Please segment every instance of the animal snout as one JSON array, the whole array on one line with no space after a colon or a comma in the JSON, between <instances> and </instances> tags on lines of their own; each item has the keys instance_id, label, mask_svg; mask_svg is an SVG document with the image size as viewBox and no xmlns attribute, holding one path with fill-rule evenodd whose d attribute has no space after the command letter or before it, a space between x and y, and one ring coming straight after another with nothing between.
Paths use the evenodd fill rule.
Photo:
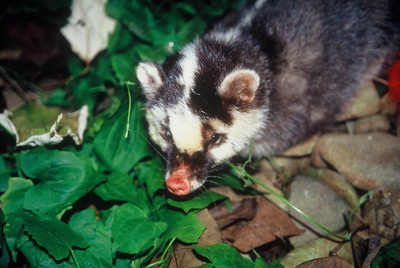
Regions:
<instances>
[{"instance_id":1,"label":"animal snout","mask_svg":"<svg viewBox=\"0 0 400 268\"><path fill-rule=\"evenodd\" d=\"M191 187L189 177L189 175L184 168L180 168L172 173L172 174L167 181L166 184L167 187L170 192L176 195L186 195L190 193Z\"/></svg>"}]
</instances>

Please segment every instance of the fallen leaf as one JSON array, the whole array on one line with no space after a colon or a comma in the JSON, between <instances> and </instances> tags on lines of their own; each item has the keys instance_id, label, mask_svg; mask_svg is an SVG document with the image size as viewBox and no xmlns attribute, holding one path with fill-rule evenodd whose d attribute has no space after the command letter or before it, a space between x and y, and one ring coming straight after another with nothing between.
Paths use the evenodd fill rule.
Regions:
<instances>
[{"instance_id":1,"label":"fallen leaf","mask_svg":"<svg viewBox=\"0 0 400 268\"><path fill-rule=\"evenodd\" d=\"M222 203L217 206L210 209L210 211L215 220L216 220L219 227L221 229L238 220L250 220L254 218L256 214L257 208L257 202L255 198L242 199L243 200L239 202L231 202L232 211L229 210L226 204Z\"/></svg>"},{"instance_id":2,"label":"fallen leaf","mask_svg":"<svg viewBox=\"0 0 400 268\"><path fill-rule=\"evenodd\" d=\"M257 214L251 221L241 224L234 225L227 228L222 232L224 238L232 242L234 247L243 252L247 252L257 247L275 240L279 237L283 237L302 234L304 231L297 228L286 213L271 202L259 196L256 198L258 205Z\"/></svg>"},{"instance_id":3,"label":"fallen leaf","mask_svg":"<svg viewBox=\"0 0 400 268\"><path fill-rule=\"evenodd\" d=\"M39 146L56 144L61 142L65 137L70 136L78 146L83 140L83 135L87 125L89 111L86 105L79 110L75 112L67 114L61 113L60 109L42 106L34 107L29 105L14 113L12 120L19 135L19 142L16 146Z\"/></svg>"},{"instance_id":4,"label":"fallen leaf","mask_svg":"<svg viewBox=\"0 0 400 268\"><path fill-rule=\"evenodd\" d=\"M104 0L73 0L71 10L72 10L71 15L68 20L68 24L61 29L61 32L70 44L72 49L81 59L87 63L90 63L93 58L101 51L107 47L108 43L108 35L114 31L116 22L115 19L109 17L105 12L104 6L106 1Z\"/></svg>"},{"instance_id":5,"label":"fallen leaf","mask_svg":"<svg viewBox=\"0 0 400 268\"><path fill-rule=\"evenodd\" d=\"M304 262L295 268L314 268L319 267L324 268L322 267L337 268L351 268L354 266L353 265L344 259L337 257L324 257L326 258L321 258L308 261Z\"/></svg>"}]
</instances>

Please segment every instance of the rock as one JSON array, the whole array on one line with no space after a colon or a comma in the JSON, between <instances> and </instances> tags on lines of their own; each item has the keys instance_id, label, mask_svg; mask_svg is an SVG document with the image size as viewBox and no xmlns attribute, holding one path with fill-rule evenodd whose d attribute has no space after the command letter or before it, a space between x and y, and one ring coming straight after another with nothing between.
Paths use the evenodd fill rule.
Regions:
<instances>
[{"instance_id":1,"label":"rock","mask_svg":"<svg viewBox=\"0 0 400 268\"><path fill-rule=\"evenodd\" d=\"M304 142L289 148L287 150L280 154L280 156L295 157L299 157L304 156L311 155L312 152L319 138L319 135L314 135L309 139Z\"/></svg>"},{"instance_id":2,"label":"rock","mask_svg":"<svg viewBox=\"0 0 400 268\"><path fill-rule=\"evenodd\" d=\"M290 186L289 201L312 218L333 232L339 232L344 228L345 224L343 214L347 214L348 211L345 203L334 191L321 183L311 178L303 176L297 176ZM326 233L320 229L293 209L290 207L289 214L306 228L306 232L304 234L290 238L290 242L296 247L316 239L318 238L318 234L321 236L326 236Z\"/></svg>"},{"instance_id":3,"label":"rock","mask_svg":"<svg viewBox=\"0 0 400 268\"><path fill-rule=\"evenodd\" d=\"M316 179L324 184L334 191L344 200L351 210L352 210L358 205L359 199L357 194L353 186L340 174L331 170L327 169L318 170L319 175Z\"/></svg>"},{"instance_id":4,"label":"rock","mask_svg":"<svg viewBox=\"0 0 400 268\"><path fill-rule=\"evenodd\" d=\"M295 176L304 172L307 171L310 165L311 161L310 157L291 158L289 157L274 157L273 159L277 165L278 166L283 169L284 173L294 177Z\"/></svg>"},{"instance_id":5,"label":"rock","mask_svg":"<svg viewBox=\"0 0 400 268\"><path fill-rule=\"evenodd\" d=\"M389 130L390 128L390 124L386 116L384 115L374 115L360 119L354 123L353 130L354 134L359 134L364 133L381 131L384 132Z\"/></svg>"},{"instance_id":6,"label":"rock","mask_svg":"<svg viewBox=\"0 0 400 268\"><path fill-rule=\"evenodd\" d=\"M373 190L382 187L393 187L400 190L400 138L384 133L377 132L375 133L354 135L340 134L329 134L322 137L317 145L319 158L328 163L345 176L347 180L355 186L363 190ZM316 160L313 164L319 164Z\"/></svg>"},{"instance_id":7,"label":"rock","mask_svg":"<svg viewBox=\"0 0 400 268\"><path fill-rule=\"evenodd\" d=\"M260 161L259 172L253 175L256 178L262 183L277 193L282 196L283 195L280 186L285 185L289 177L293 177L299 174L303 173L309 169L310 163L310 158L308 157L290 158L292 157L275 157L268 160L264 160ZM255 189L260 192L265 193L265 197L275 204L283 210L288 212L288 207L286 203L285 203L275 196L271 194L261 186L255 183Z\"/></svg>"},{"instance_id":8,"label":"rock","mask_svg":"<svg viewBox=\"0 0 400 268\"><path fill-rule=\"evenodd\" d=\"M331 251L335 249L339 249L335 254L335 256L339 257L351 263L353 262L353 257L351 245L349 242L344 243L340 245L340 242L333 240L325 238L321 238L316 240L295 248L282 258L280 262L285 268L293 268L307 261L320 258L328 257ZM313 267L319 267L318 265Z\"/></svg>"},{"instance_id":9,"label":"rock","mask_svg":"<svg viewBox=\"0 0 400 268\"><path fill-rule=\"evenodd\" d=\"M351 263L341 258L337 257L323 257L325 258L320 258L311 260L303 263L296 267L297 268L310 268L321 267L340 268L352 268L353 266Z\"/></svg>"},{"instance_id":10,"label":"rock","mask_svg":"<svg viewBox=\"0 0 400 268\"><path fill-rule=\"evenodd\" d=\"M363 88L359 90L353 99L347 104L343 108L341 113L338 117L338 121L344 121L349 119L358 118L374 114L380 112L380 99L377 91L373 83L370 80Z\"/></svg>"}]
</instances>

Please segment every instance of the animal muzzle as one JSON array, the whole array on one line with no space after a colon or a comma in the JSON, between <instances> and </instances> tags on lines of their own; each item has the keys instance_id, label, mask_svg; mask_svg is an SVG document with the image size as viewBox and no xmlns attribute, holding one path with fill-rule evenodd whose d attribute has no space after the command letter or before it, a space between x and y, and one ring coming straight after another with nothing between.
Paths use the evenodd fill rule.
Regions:
<instances>
[{"instance_id":1,"label":"animal muzzle","mask_svg":"<svg viewBox=\"0 0 400 268\"><path fill-rule=\"evenodd\" d=\"M190 181L191 175L187 166L183 165L180 165L171 175L168 179L166 183L167 189L172 193L180 196L189 194L191 190L191 185Z\"/></svg>"}]
</instances>

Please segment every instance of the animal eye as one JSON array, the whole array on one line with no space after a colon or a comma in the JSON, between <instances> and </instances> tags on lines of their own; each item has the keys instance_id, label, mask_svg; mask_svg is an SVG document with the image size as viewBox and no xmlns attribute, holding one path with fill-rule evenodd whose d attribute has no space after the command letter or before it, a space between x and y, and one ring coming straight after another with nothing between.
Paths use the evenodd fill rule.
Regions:
<instances>
[{"instance_id":1,"label":"animal eye","mask_svg":"<svg viewBox=\"0 0 400 268\"><path fill-rule=\"evenodd\" d=\"M213 134L210 140L210 143L215 144L219 144L221 141L221 135L219 134Z\"/></svg>"},{"instance_id":2,"label":"animal eye","mask_svg":"<svg viewBox=\"0 0 400 268\"><path fill-rule=\"evenodd\" d=\"M172 139L172 135L169 129L167 129L164 134L165 136L168 140Z\"/></svg>"}]
</instances>

